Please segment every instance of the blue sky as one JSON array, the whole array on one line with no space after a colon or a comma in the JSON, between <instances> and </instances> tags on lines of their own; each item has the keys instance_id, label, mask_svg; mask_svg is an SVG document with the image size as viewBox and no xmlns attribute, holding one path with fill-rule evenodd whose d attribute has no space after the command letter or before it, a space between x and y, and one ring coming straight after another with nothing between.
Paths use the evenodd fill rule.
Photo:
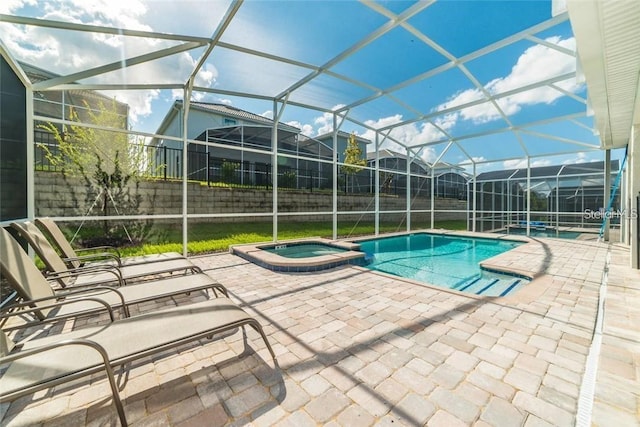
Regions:
<instances>
[{"instance_id":1,"label":"blue sky","mask_svg":"<svg viewBox=\"0 0 640 427\"><path fill-rule=\"evenodd\" d=\"M533 35L545 43L526 38L469 60L468 55L551 18L551 1L438 1L408 19L404 27L398 26L341 58L341 54L390 22L388 18L417 6L413 1L381 1L373 8L356 1L245 1L221 37L222 46L216 46L196 79L196 85L226 91L253 93L274 97L312 72L306 67L251 55L241 49L258 51L328 70L291 93L289 100L335 110L385 90L385 95L349 109L349 117L376 129L411 121L391 131L393 138L411 147L435 141L444 143L424 148L420 154L428 161L440 155L449 138L462 138L442 159L457 164L470 156L476 161L501 160L490 168L522 166L525 147L532 155L575 149L577 143L597 145L590 117L543 124L516 134L500 130L570 114L581 114L587 110L585 85L573 78L480 103L461 110L455 107L560 75L576 72L576 57L566 53L576 49L568 19ZM6 0L0 4L0 13L138 30L210 37L229 7L229 1L119 1L99 0L56 1ZM67 31L0 23L0 36L12 57L65 75L178 44L172 41ZM85 80L96 83L183 83L205 48L201 48ZM110 91L106 93L130 104L134 130L154 132L175 98L182 98L182 90ZM332 130L332 114L287 105L281 120L297 126L310 137ZM272 116L272 102L227 95L196 92L195 100L227 103L254 113ZM601 152L583 152L548 158L535 157L532 164L541 165L603 160ZM374 132L347 120L341 129L373 139ZM383 147L403 151L398 144L385 141ZM427 78L416 79L433 70L441 71ZM422 115L427 115L429 121L412 121ZM562 140L548 138L544 135L560 135ZM362 86L351 84L356 79Z\"/></svg>"}]
</instances>

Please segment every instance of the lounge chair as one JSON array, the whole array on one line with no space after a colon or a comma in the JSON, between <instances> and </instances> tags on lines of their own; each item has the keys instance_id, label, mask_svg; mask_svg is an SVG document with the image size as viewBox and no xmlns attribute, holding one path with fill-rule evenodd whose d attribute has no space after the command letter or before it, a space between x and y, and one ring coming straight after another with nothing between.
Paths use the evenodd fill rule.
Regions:
<instances>
[{"instance_id":1,"label":"lounge chair","mask_svg":"<svg viewBox=\"0 0 640 427\"><path fill-rule=\"evenodd\" d=\"M0 272L21 298L23 302L12 305L7 309L24 309L32 306L34 316L39 320L50 320L90 313L105 308L96 299L104 301L114 308L122 308L127 317L129 305L198 291L211 289L217 297L217 290L228 296L226 288L203 273L168 278L131 285L116 287L99 286L95 287L72 288L68 290L54 291L47 280L40 272L33 261L6 229L0 227ZM95 299L89 301L82 299L73 304L68 304L61 307L51 306L61 300L71 300L88 297Z\"/></svg>"},{"instance_id":2,"label":"lounge chair","mask_svg":"<svg viewBox=\"0 0 640 427\"><path fill-rule=\"evenodd\" d=\"M0 367L10 364L0 379L0 402L11 401L17 398L104 371L109 381L114 402L121 424L126 427L127 421L113 369L144 357L191 342L210 337L218 333L249 325L260 334L277 367L276 357L260 324L240 307L227 298L219 298L198 303L171 308L113 321L102 326L89 327L66 333L28 341L19 348L0 329Z\"/></svg>"},{"instance_id":3,"label":"lounge chair","mask_svg":"<svg viewBox=\"0 0 640 427\"><path fill-rule=\"evenodd\" d=\"M168 260L161 263L157 263L126 265L119 267L107 264L94 264L76 268L69 268L44 235L32 222L11 223L11 225L29 244L33 248L45 265L47 276L56 280L64 288L71 284L75 286L82 286L109 283L115 281L117 275L123 281L141 280L158 275L179 272L203 273L201 269L185 258Z\"/></svg>"},{"instance_id":4,"label":"lounge chair","mask_svg":"<svg viewBox=\"0 0 640 427\"><path fill-rule=\"evenodd\" d=\"M122 258L117 248L110 246L102 246L80 249L74 249L66 238L61 230L53 220L47 217L35 219L35 224L51 237L53 243L60 251L65 261L68 262L70 267L76 268L91 261L106 260L112 260L120 266L152 263L153 262L163 262L175 259L186 259L182 255L176 252L167 252L159 254L149 254L140 256L128 257ZM78 254L85 251L104 251L82 256Z\"/></svg>"}]
</instances>

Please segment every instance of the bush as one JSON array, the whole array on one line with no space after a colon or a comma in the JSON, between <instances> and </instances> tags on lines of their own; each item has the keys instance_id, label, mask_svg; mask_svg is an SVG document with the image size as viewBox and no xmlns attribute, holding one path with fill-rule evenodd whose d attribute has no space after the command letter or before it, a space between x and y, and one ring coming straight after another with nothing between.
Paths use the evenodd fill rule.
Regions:
<instances>
[{"instance_id":1,"label":"bush","mask_svg":"<svg viewBox=\"0 0 640 427\"><path fill-rule=\"evenodd\" d=\"M289 188L296 188L297 174L293 171L285 171L279 178L279 185L280 187Z\"/></svg>"},{"instance_id":2,"label":"bush","mask_svg":"<svg viewBox=\"0 0 640 427\"><path fill-rule=\"evenodd\" d=\"M222 165L221 168L222 181L226 183L236 183L236 173L239 167L239 163L227 161L225 160Z\"/></svg>"}]
</instances>

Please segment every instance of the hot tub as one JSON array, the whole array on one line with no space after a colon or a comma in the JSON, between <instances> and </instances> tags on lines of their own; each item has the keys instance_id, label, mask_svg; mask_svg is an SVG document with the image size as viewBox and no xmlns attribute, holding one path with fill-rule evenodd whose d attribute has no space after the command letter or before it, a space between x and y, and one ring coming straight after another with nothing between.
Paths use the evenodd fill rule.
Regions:
<instances>
[{"instance_id":1,"label":"hot tub","mask_svg":"<svg viewBox=\"0 0 640 427\"><path fill-rule=\"evenodd\" d=\"M365 265L365 253L358 251L360 245L348 242L340 242L317 238L311 239L265 244L233 246L230 252L256 264L274 271L301 272L307 272L327 269L347 264L360 265Z\"/></svg>"}]
</instances>

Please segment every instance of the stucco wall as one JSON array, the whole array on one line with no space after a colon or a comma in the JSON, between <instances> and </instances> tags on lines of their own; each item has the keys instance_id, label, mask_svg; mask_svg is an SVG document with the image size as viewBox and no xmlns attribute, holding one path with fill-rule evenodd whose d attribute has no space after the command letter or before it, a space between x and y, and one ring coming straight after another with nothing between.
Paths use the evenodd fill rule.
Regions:
<instances>
[{"instance_id":1,"label":"stucco wall","mask_svg":"<svg viewBox=\"0 0 640 427\"><path fill-rule=\"evenodd\" d=\"M86 184L81 179L65 177L58 173L35 171L35 198L36 216L79 216L87 214L96 199L95 193L88 191ZM189 214L236 213L268 213L272 211L272 192L267 190L221 188L204 186L198 183L188 183L188 210ZM136 205L124 203L118 205L119 214L180 214L182 207L182 183L178 181L156 181L141 181L137 187L130 185L129 190L130 199L137 200ZM332 196L330 192L314 192L291 190L281 190L279 194L279 204L278 209L279 213L308 211L327 212L332 210ZM375 207L373 194L350 194L338 196L338 211L372 211ZM460 210L464 212L438 212L436 219L465 219L466 201L450 199L436 199L436 210ZM406 210L406 198L382 195L380 202L381 210ZM313 221L328 220L331 215L318 215L316 216L288 216L291 221ZM425 198L414 198L411 207L416 210L430 210L430 201ZM384 221L401 219L404 214L384 214ZM96 203L91 211L91 215L100 215L100 205ZM247 219L240 217L229 217L221 220L226 221L242 221ZM265 216L263 220L270 221L272 216ZM116 211L110 211L109 215L116 215ZM341 214L340 219L349 219Z\"/></svg>"}]
</instances>

